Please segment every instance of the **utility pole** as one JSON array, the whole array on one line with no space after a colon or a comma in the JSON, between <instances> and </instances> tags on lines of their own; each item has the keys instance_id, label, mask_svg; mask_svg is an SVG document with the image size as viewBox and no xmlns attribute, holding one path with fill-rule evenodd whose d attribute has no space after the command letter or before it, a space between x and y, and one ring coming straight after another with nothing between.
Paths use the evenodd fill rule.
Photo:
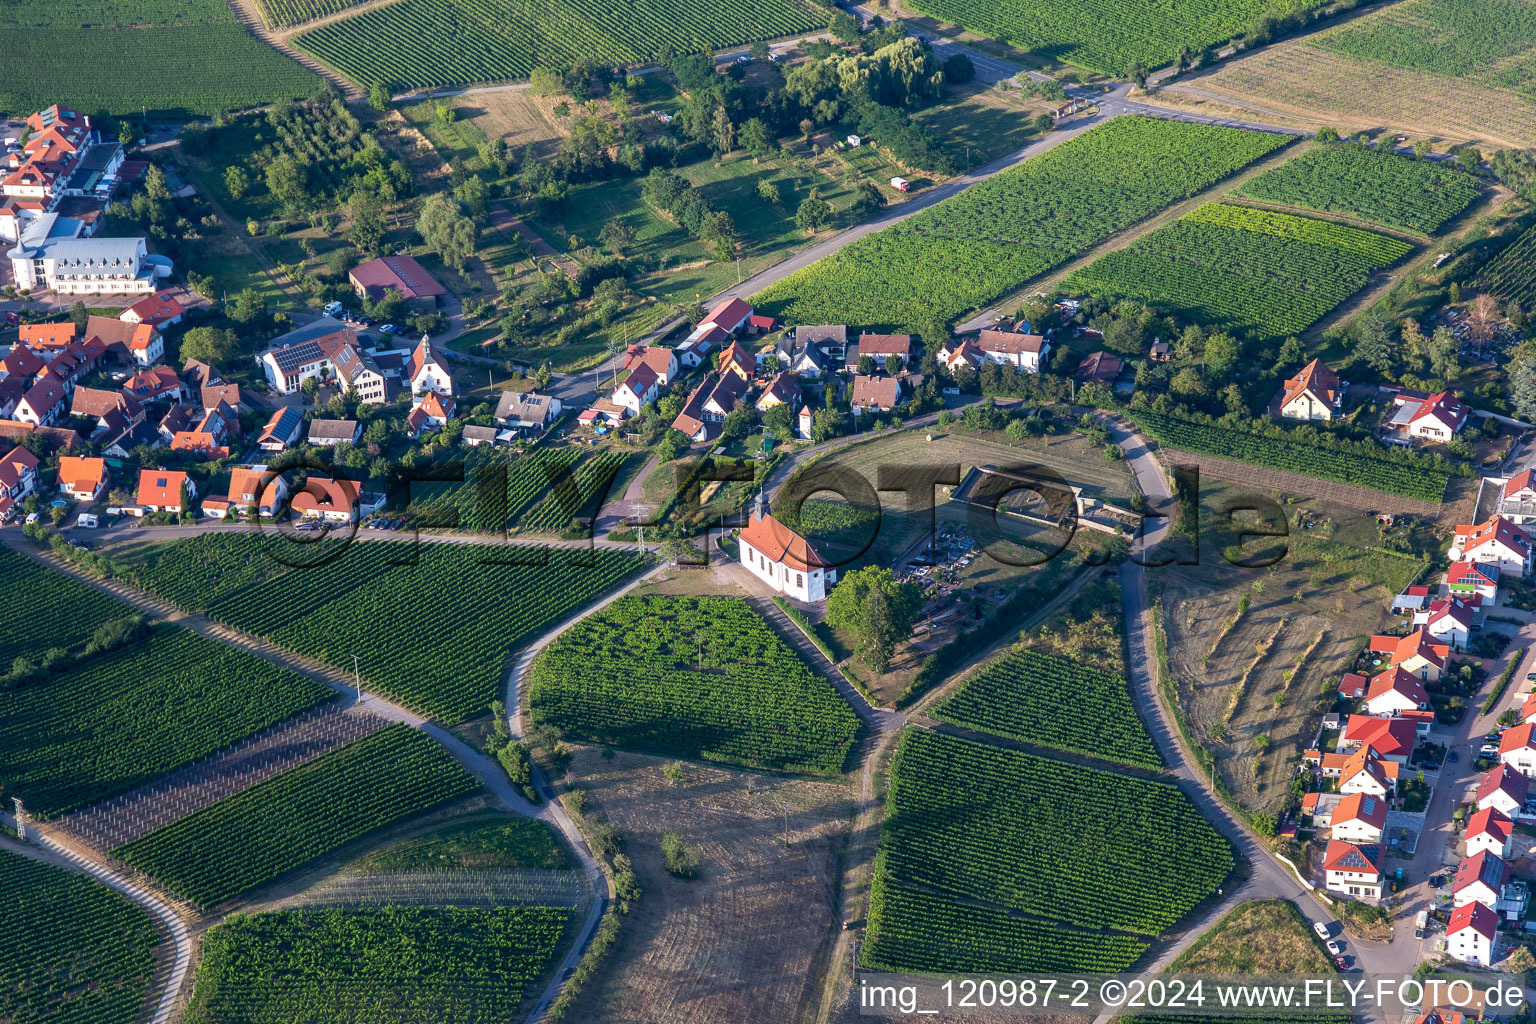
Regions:
<instances>
[{"instance_id":1,"label":"utility pole","mask_svg":"<svg viewBox=\"0 0 1536 1024\"><path fill-rule=\"evenodd\" d=\"M359 658L357 654L353 653L354 663L354 670L355 682L357 690L357 699L356 704L360 705L364 699L364 695L360 680Z\"/></svg>"},{"instance_id":2,"label":"utility pole","mask_svg":"<svg viewBox=\"0 0 1536 1024\"><path fill-rule=\"evenodd\" d=\"M738 286L742 285L741 259L738 255L736 261L738 272Z\"/></svg>"},{"instance_id":3,"label":"utility pole","mask_svg":"<svg viewBox=\"0 0 1536 1024\"><path fill-rule=\"evenodd\" d=\"M783 823L783 845L788 849L789 843L787 832L787 816L789 805L787 801L778 800L784 816Z\"/></svg>"}]
</instances>

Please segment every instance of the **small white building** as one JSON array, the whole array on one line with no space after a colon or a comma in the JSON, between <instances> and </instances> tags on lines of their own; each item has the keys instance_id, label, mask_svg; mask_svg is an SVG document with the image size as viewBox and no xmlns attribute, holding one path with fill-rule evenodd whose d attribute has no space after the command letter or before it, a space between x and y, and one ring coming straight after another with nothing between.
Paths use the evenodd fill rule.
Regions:
<instances>
[{"instance_id":1,"label":"small white building","mask_svg":"<svg viewBox=\"0 0 1536 1024\"><path fill-rule=\"evenodd\" d=\"M1522 812L1528 797L1528 778L1506 764L1501 764L1484 774L1475 792L1475 797L1479 810L1493 808L1512 819Z\"/></svg>"},{"instance_id":2,"label":"small white building","mask_svg":"<svg viewBox=\"0 0 1536 1024\"><path fill-rule=\"evenodd\" d=\"M1536 777L1536 725L1526 722L1505 731L1499 741L1499 757L1501 762L1528 778Z\"/></svg>"},{"instance_id":3,"label":"small white building","mask_svg":"<svg viewBox=\"0 0 1536 1024\"><path fill-rule=\"evenodd\" d=\"M624 381L617 386L612 393L611 400L614 404L626 410L629 416L638 416L644 405L655 400L660 390L660 381L657 374L647 362L637 362Z\"/></svg>"},{"instance_id":4,"label":"small white building","mask_svg":"<svg viewBox=\"0 0 1536 1024\"><path fill-rule=\"evenodd\" d=\"M26 448L16 446L0 460L0 520L7 518L21 502L37 490L39 460Z\"/></svg>"},{"instance_id":5,"label":"small white building","mask_svg":"<svg viewBox=\"0 0 1536 1024\"><path fill-rule=\"evenodd\" d=\"M1454 909L1447 927L1446 951L1452 958L1471 964L1490 965L1493 960L1493 949L1498 917L1497 913L1478 902L1472 902Z\"/></svg>"},{"instance_id":6,"label":"small white building","mask_svg":"<svg viewBox=\"0 0 1536 1024\"><path fill-rule=\"evenodd\" d=\"M1500 858L1508 858L1514 855L1513 823L1510 817L1491 807L1477 812L1470 818L1465 836L1466 851L1469 856L1482 852L1487 852Z\"/></svg>"},{"instance_id":7,"label":"small white building","mask_svg":"<svg viewBox=\"0 0 1536 1024\"><path fill-rule=\"evenodd\" d=\"M1430 707L1430 698L1422 682L1415 676L1405 671L1400 666L1372 677L1366 700L1366 708L1371 715L1393 717L1407 711L1423 710Z\"/></svg>"},{"instance_id":8,"label":"small white building","mask_svg":"<svg viewBox=\"0 0 1536 1024\"><path fill-rule=\"evenodd\" d=\"M419 394L429 390L450 397L456 393L452 376L427 336L423 335L406 368L412 393Z\"/></svg>"},{"instance_id":9,"label":"small white building","mask_svg":"<svg viewBox=\"0 0 1536 1024\"><path fill-rule=\"evenodd\" d=\"M782 524L764 510L760 497L739 539L741 563L752 573L792 599L804 602L817 602L825 599L829 589L836 580L836 570L826 563L805 538Z\"/></svg>"},{"instance_id":10,"label":"small white building","mask_svg":"<svg viewBox=\"0 0 1536 1024\"><path fill-rule=\"evenodd\" d=\"M1282 417L1306 420L1332 420L1342 409L1344 390L1343 384L1334 372L1315 358L1297 374L1283 383L1280 399L1280 413Z\"/></svg>"},{"instance_id":11,"label":"small white building","mask_svg":"<svg viewBox=\"0 0 1536 1024\"><path fill-rule=\"evenodd\" d=\"M800 439L809 441L814 439L814 414L809 404L801 406L797 419L797 435Z\"/></svg>"},{"instance_id":12,"label":"small white building","mask_svg":"<svg viewBox=\"0 0 1536 1024\"><path fill-rule=\"evenodd\" d=\"M1505 517L1496 515L1482 523L1456 526L1456 537L1449 551L1450 559L1480 564L1491 564L1497 567L1501 574L1511 574L1522 577L1532 570L1532 543L1530 535Z\"/></svg>"},{"instance_id":13,"label":"small white building","mask_svg":"<svg viewBox=\"0 0 1536 1024\"><path fill-rule=\"evenodd\" d=\"M1380 843L1384 833L1386 820L1386 804L1380 798L1363 793L1356 793L1346 796L1335 805L1329 821L1331 839L1354 844Z\"/></svg>"},{"instance_id":14,"label":"small white building","mask_svg":"<svg viewBox=\"0 0 1536 1024\"><path fill-rule=\"evenodd\" d=\"M1496 910L1510 875L1509 868L1502 859L1484 850L1468 857L1458 864L1452 885L1453 906L1461 907L1473 902L1479 903Z\"/></svg>"},{"instance_id":15,"label":"small white building","mask_svg":"<svg viewBox=\"0 0 1536 1024\"><path fill-rule=\"evenodd\" d=\"M1380 868L1383 848L1374 844L1359 845L1332 839L1328 845L1324 860L1325 887L1328 891L1363 899L1375 900L1381 897L1384 882Z\"/></svg>"},{"instance_id":16,"label":"small white building","mask_svg":"<svg viewBox=\"0 0 1536 1024\"><path fill-rule=\"evenodd\" d=\"M1042 336L1023 332L986 329L980 331L976 339L976 345L989 361L1000 364L1008 364L1026 372L1038 373L1048 361L1051 348L1050 342Z\"/></svg>"}]
</instances>

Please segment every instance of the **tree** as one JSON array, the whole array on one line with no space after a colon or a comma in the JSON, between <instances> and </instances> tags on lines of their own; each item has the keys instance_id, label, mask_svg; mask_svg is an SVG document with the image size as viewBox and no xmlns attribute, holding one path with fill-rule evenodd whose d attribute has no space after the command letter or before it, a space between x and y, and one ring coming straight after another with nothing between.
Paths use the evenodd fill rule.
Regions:
<instances>
[{"instance_id":1,"label":"tree","mask_svg":"<svg viewBox=\"0 0 1536 1024\"><path fill-rule=\"evenodd\" d=\"M200 326L188 330L182 339L180 352L182 359L194 359L215 366L228 362L238 354L238 337L233 331L207 326Z\"/></svg>"},{"instance_id":2,"label":"tree","mask_svg":"<svg viewBox=\"0 0 1536 1024\"><path fill-rule=\"evenodd\" d=\"M766 123L760 118L754 117L745 122L741 127L740 136L741 143L753 156L755 162L771 154L776 148L776 141Z\"/></svg>"},{"instance_id":3,"label":"tree","mask_svg":"<svg viewBox=\"0 0 1536 1024\"><path fill-rule=\"evenodd\" d=\"M1177 372L1170 382L1170 390L1173 394L1188 398L1202 398L1206 396L1207 390L1204 380L1196 369L1192 367L1185 367Z\"/></svg>"},{"instance_id":4,"label":"tree","mask_svg":"<svg viewBox=\"0 0 1536 1024\"><path fill-rule=\"evenodd\" d=\"M1147 68L1142 62L1135 62L1129 68L1127 72L1128 76L1138 89L1146 90L1149 73Z\"/></svg>"},{"instance_id":5,"label":"tree","mask_svg":"<svg viewBox=\"0 0 1536 1024\"><path fill-rule=\"evenodd\" d=\"M303 379L301 383L301 391L308 400L312 403L317 395L319 384L319 378L311 376Z\"/></svg>"},{"instance_id":6,"label":"tree","mask_svg":"<svg viewBox=\"0 0 1536 1024\"><path fill-rule=\"evenodd\" d=\"M1233 336L1225 332L1216 332L1207 338L1205 350L1205 364L1208 372L1219 378L1224 378L1235 366L1240 355L1240 346Z\"/></svg>"},{"instance_id":7,"label":"tree","mask_svg":"<svg viewBox=\"0 0 1536 1024\"><path fill-rule=\"evenodd\" d=\"M251 185L251 180L245 169L241 166L232 164L225 169L223 178L226 191L231 200L239 200L247 193Z\"/></svg>"},{"instance_id":8,"label":"tree","mask_svg":"<svg viewBox=\"0 0 1536 1024\"><path fill-rule=\"evenodd\" d=\"M462 271L469 256L476 252L478 241L478 229L473 220L465 216L457 201L442 193L436 193L427 197L418 215L416 229L426 244L436 250L443 260L456 270Z\"/></svg>"},{"instance_id":9,"label":"tree","mask_svg":"<svg viewBox=\"0 0 1536 1024\"><path fill-rule=\"evenodd\" d=\"M376 81L371 85L368 102L371 108L379 112L386 112L390 106L390 94L382 81Z\"/></svg>"},{"instance_id":10,"label":"tree","mask_svg":"<svg viewBox=\"0 0 1536 1024\"><path fill-rule=\"evenodd\" d=\"M858 375L865 376L870 376L874 374L876 370L876 364L872 356L867 354L861 354L858 358L856 365L856 371Z\"/></svg>"},{"instance_id":11,"label":"tree","mask_svg":"<svg viewBox=\"0 0 1536 1024\"><path fill-rule=\"evenodd\" d=\"M238 323L251 323L267 312L266 299L262 293L253 288L246 288L239 292L225 304L225 316Z\"/></svg>"},{"instance_id":12,"label":"tree","mask_svg":"<svg viewBox=\"0 0 1536 1024\"><path fill-rule=\"evenodd\" d=\"M1378 314L1372 314L1361 319L1355 328L1356 355L1379 374L1390 371L1395 361L1394 347L1387 322Z\"/></svg>"},{"instance_id":13,"label":"tree","mask_svg":"<svg viewBox=\"0 0 1536 1024\"><path fill-rule=\"evenodd\" d=\"M1055 125L1055 120L1049 113L1040 113L1034 120L1034 127L1037 132L1043 134L1050 131Z\"/></svg>"},{"instance_id":14,"label":"tree","mask_svg":"<svg viewBox=\"0 0 1536 1024\"><path fill-rule=\"evenodd\" d=\"M713 146L718 155L722 158L730 152L734 144L735 138L735 128L724 105L716 106L710 125L710 135Z\"/></svg>"},{"instance_id":15,"label":"tree","mask_svg":"<svg viewBox=\"0 0 1536 1024\"><path fill-rule=\"evenodd\" d=\"M945 81L954 84L963 84L972 81L975 77L975 67L973 62L965 53L956 53L947 59L943 65L943 73Z\"/></svg>"},{"instance_id":16,"label":"tree","mask_svg":"<svg viewBox=\"0 0 1536 1024\"><path fill-rule=\"evenodd\" d=\"M814 412L812 422L812 438L815 443L822 443L846 432L848 424L848 416L839 408L823 408ZM829 397L832 389L828 388Z\"/></svg>"},{"instance_id":17,"label":"tree","mask_svg":"<svg viewBox=\"0 0 1536 1024\"><path fill-rule=\"evenodd\" d=\"M1481 170L1483 159L1482 154L1475 147L1465 146L1460 149L1457 154L1458 161L1468 171L1476 173Z\"/></svg>"},{"instance_id":18,"label":"tree","mask_svg":"<svg viewBox=\"0 0 1536 1024\"><path fill-rule=\"evenodd\" d=\"M796 213L796 223L798 228L809 234L813 234L830 223L833 213L830 204L820 197L817 190L813 189L808 196L801 201Z\"/></svg>"},{"instance_id":19,"label":"tree","mask_svg":"<svg viewBox=\"0 0 1536 1024\"><path fill-rule=\"evenodd\" d=\"M723 421L721 431L721 436L728 440L738 440L747 436L753 424L753 415L750 405L743 402L730 412Z\"/></svg>"},{"instance_id":20,"label":"tree","mask_svg":"<svg viewBox=\"0 0 1536 1024\"><path fill-rule=\"evenodd\" d=\"M70 321L75 325L78 331L84 331L88 323L90 315L88 310L83 301L77 300L71 308L69 316Z\"/></svg>"},{"instance_id":21,"label":"tree","mask_svg":"<svg viewBox=\"0 0 1536 1024\"><path fill-rule=\"evenodd\" d=\"M669 873L679 878L690 879L697 876L700 865L700 859L697 851L688 845L678 832L665 832L661 840L661 849L663 853L665 866Z\"/></svg>"},{"instance_id":22,"label":"tree","mask_svg":"<svg viewBox=\"0 0 1536 1024\"><path fill-rule=\"evenodd\" d=\"M265 174L265 180L269 193L290 213L302 212L308 200L307 166L300 164L291 157L285 155L278 157L268 164Z\"/></svg>"},{"instance_id":23,"label":"tree","mask_svg":"<svg viewBox=\"0 0 1536 1024\"><path fill-rule=\"evenodd\" d=\"M145 177L145 194L156 203L171 200L171 193L165 172L156 164L150 164Z\"/></svg>"},{"instance_id":24,"label":"tree","mask_svg":"<svg viewBox=\"0 0 1536 1024\"><path fill-rule=\"evenodd\" d=\"M386 231L386 226L382 204L372 193L358 189L346 202L344 209L350 223L347 238L361 253L371 256L378 252Z\"/></svg>"},{"instance_id":25,"label":"tree","mask_svg":"<svg viewBox=\"0 0 1536 1024\"><path fill-rule=\"evenodd\" d=\"M858 42L860 35L860 30L857 20L847 12L839 11L829 18L828 31L841 42L848 43Z\"/></svg>"},{"instance_id":26,"label":"tree","mask_svg":"<svg viewBox=\"0 0 1536 1024\"><path fill-rule=\"evenodd\" d=\"M132 126L129 122L125 121L120 124L118 135L118 142L125 147L132 145L135 139L135 133Z\"/></svg>"},{"instance_id":27,"label":"tree","mask_svg":"<svg viewBox=\"0 0 1536 1024\"><path fill-rule=\"evenodd\" d=\"M1315 138L1318 142L1337 142L1340 138L1337 131L1330 126L1323 126L1316 131Z\"/></svg>"},{"instance_id":28,"label":"tree","mask_svg":"<svg viewBox=\"0 0 1536 1024\"><path fill-rule=\"evenodd\" d=\"M1447 386L1453 383L1460 373L1460 365L1458 356L1460 344L1446 326L1440 326L1435 331L1429 344L1429 355L1430 371L1433 376Z\"/></svg>"},{"instance_id":29,"label":"tree","mask_svg":"<svg viewBox=\"0 0 1536 1024\"><path fill-rule=\"evenodd\" d=\"M1421 159L1425 158L1433 152L1433 147L1429 140L1425 139L1418 139L1413 145L1413 150L1416 156Z\"/></svg>"},{"instance_id":30,"label":"tree","mask_svg":"<svg viewBox=\"0 0 1536 1024\"><path fill-rule=\"evenodd\" d=\"M599 240L616 256L620 256L634 242L636 235L635 229L627 222L619 218L613 218L606 223L599 234Z\"/></svg>"},{"instance_id":31,"label":"tree","mask_svg":"<svg viewBox=\"0 0 1536 1024\"><path fill-rule=\"evenodd\" d=\"M885 672L897 644L910 636L913 623L923 603L922 589L914 583L896 581L891 570L872 566L851 571L844 576L828 597L826 622L834 628L849 630L856 638L858 654L877 672Z\"/></svg>"},{"instance_id":32,"label":"tree","mask_svg":"<svg viewBox=\"0 0 1536 1024\"><path fill-rule=\"evenodd\" d=\"M765 432L774 436L782 442L787 442L793 439L793 415L787 403L774 406L764 413L762 419L762 425Z\"/></svg>"},{"instance_id":33,"label":"tree","mask_svg":"<svg viewBox=\"0 0 1536 1024\"><path fill-rule=\"evenodd\" d=\"M179 499L179 507L180 518L184 521L192 517L193 511L193 503L191 494L187 484L184 480L181 485Z\"/></svg>"},{"instance_id":34,"label":"tree","mask_svg":"<svg viewBox=\"0 0 1536 1024\"><path fill-rule=\"evenodd\" d=\"M1305 356L1305 350L1299 339L1294 336L1290 336L1285 339L1280 348L1277 359L1276 368L1281 370L1300 364Z\"/></svg>"},{"instance_id":35,"label":"tree","mask_svg":"<svg viewBox=\"0 0 1536 1024\"><path fill-rule=\"evenodd\" d=\"M857 220L862 220L872 216L885 206L887 201L883 192L875 185L867 181L862 181L855 188L853 201L849 209Z\"/></svg>"},{"instance_id":36,"label":"tree","mask_svg":"<svg viewBox=\"0 0 1536 1024\"><path fill-rule=\"evenodd\" d=\"M688 437L681 431L669 428L655 448L659 463L665 463L673 461L683 452L687 450L691 443Z\"/></svg>"},{"instance_id":37,"label":"tree","mask_svg":"<svg viewBox=\"0 0 1536 1024\"><path fill-rule=\"evenodd\" d=\"M780 203L782 198L778 186L771 180L767 178L760 178L757 182L755 188L759 198L769 205L776 205Z\"/></svg>"}]
</instances>

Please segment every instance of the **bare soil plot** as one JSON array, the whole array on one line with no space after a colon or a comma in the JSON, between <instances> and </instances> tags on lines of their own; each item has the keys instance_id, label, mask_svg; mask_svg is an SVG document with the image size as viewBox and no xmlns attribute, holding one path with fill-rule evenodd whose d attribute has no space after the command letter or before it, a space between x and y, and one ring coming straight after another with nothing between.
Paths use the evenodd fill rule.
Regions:
<instances>
[{"instance_id":1,"label":"bare soil plot","mask_svg":"<svg viewBox=\"0 0 1536 1024\"><path fill-rule=\"evenodd\" d=\"M627 917L598 977L587 985L568 1019L616 1024L787 1024L805 1019L820 998L815 983L838 927L833 900L840 852L852 813L852 789L837 783L776 778L689 763L682 782L674 786L663 775L664 758L619 752L607 759L598 747L577 748L566 783L587 793L589 819L610 819L625 835L624 853L632 859L644 892ZM661 837L675 831L701 853L700 877L683 881L667 873L660 850Z\"/></svg>"},{"instance_id":2,"label":"bare soil plot","mask_svg":"<svg viewBox=\"0 0 1536 1024\"><path fill-rule=\"evenodd\" d=\"M1365 636L1388 625L1388 602L1423 566L1417 560L1358 546L1358 512L1306 499L1284 507L1293 524L1285 557L1267 568L1244 568L1227 563L1221 552L1233 536L1221 532L1216 514L1204 516L1201 564L1164 567L1151 572L1152 593L1161 599L1170 660L1180 705L1188 720L1195 744L1209 751L1220 779L1247 809L1273 812L1285 802L1291 772L1301 751L1311 744L1325 695L1330 695ZM1222 496L1241 493L1240 488L1206 482L1203 491L1209 510ZM1294 517L1306 511L1314 528L1302 529ZM1263 545L1250 540L1243 549L1245 556L1263 550Z\"/></svg>"}]
</instances>

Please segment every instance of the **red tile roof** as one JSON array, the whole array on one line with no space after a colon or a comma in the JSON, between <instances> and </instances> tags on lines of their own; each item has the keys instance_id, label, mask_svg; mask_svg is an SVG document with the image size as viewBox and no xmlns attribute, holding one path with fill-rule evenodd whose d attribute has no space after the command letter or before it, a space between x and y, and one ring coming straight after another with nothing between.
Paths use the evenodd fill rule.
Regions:
<instances>
[{"instance_id":1,"label":"red tile roof","mask_svg":"<svg viewBox=\"0 0 1536 1024\"><path fill-rule=\"evenodd\" d=\"M1456 870L1452 887L1452 893L1459 892L1466 888L1479 882L1483 883L1497 896L1509 879L1510 873L1508 866L1498 857L1487 851L1481 851L1461 861Z\"/></svg>"},{"instance_id":2,"label":"red tile roof","mask_svg":"<svg viewBox=\"0 0 1536 1024\"><path fill-rule=\"evenodd\" d=\"M1410 424L1432 416L1453 429L1457 429L1467 417L1470 409L1448 392L1441 392L1430 396L1421 403L1411 418Z\"/></svg>"},{"instance_id":3,"label":"red tile roof","mask_svg":"<svg viewBox=\"0 0 1536 1024\"><path fill-rule=\"evenodd\" d=\"M1465 838L1469 840L1474 837L1487 834L1502 845L1513 835L1513 823L1511 819L1495 808L1490 807L1479 811L1472 815L1468 823Z\"/></svg>"},{"instance_id":4,"label":"red tile roof","mask_svg":"<svg viewBox=\"0 0 1536 1024\"><path fill-rule=\"evenodd\" d=\"M396 288L406 300L422 297L436 297L446 293L446 289L411 256L398 255L377 258L354 268L349 275L355 286L362 289L372 298L379 298L388 288Z\"/></svg>"},{"instance_id":5,"label":"red tile roof","mask_svg":"<svg viewBox=\"0 0 1536 1024\"><path fill-rule=\"evenodd\" d=\"M1346 741L1359 742L1374 749L1383 756L1408 756L1414 747L1416 736L1416 728L1413 722L1400 718L1392 719L1358 715L1352 715L1348 720L1344 734Z\"/></svg>"},{"instance_id":6,"label":"red tile roof","mask_svg":"<svg viewBox=\"0 0 1536 1024\"><path fill-rule=\"evenodd\" d=\"M136 498L138 504L143 506L176 507L180 505L181 486L187 481L187 473L181 472L150 468L140 470L139 485Z\"/></svg>"},{"instance_id":7,"label":"red tile roof","mask_svg":"<svg viewBox=\"0 0 1536 1024\"><path fill-rule=\"evenodd\" d=\"M132 314L141 322L154 326L158 326L180 316L185 312L184 308L171 292L164 291L136 302L118 315L121 320Z\"/></svg>"},{"instance_id":8,"label":"red tile roof","mask_svg":"<svg viewBox=\"0 0 1536 1024\"><path fill-rule=\"evenodd\" d=\"M1379 830L1385 827L1387 810L1385 802L1379 798L1368 794L1354 793L1345 796L1334 808L1330 818L1330 827L1353 821L1361 821Z\"/></svg>"},{"instance_id":9,"label":"red tile roof","mask_svg":"<svg viewBox=\"0 0 1536 1024\"><path fill-rule=\"evenodd\" d=\"M1529 782L1526 777L1507 764L1500 764L1486 773L1480 780L1475 793L1475 800L1479 803L1497 792L1503 792L1518 804L1523 805L1527 798Z\"/></svg>"},{"instance_id":10,"label":"red tile roof","mask_svg":"<svg viewBox=\"0 0 1536 1024\"><path fill-rule=\"evenodd\" d=\"M1294 377L1288 379L1283 383L1284 391L1282 406L1287 405L1304 393L1309 391L1322 403L1331 407L1336 407L1341 397L1340 380L1336 374L1318 359L1313 359Z\"/></svg>"},{"instance_id":11,"label":"red tile roof","mask_svg":"<svg viewBox=\"0 0 1536 1024\"><path fill-rule=\"evenodd\" d=\"M1465 583L1471 585L1498 585L1501 570L1496 564L1463 562L1453 563L1448 570L1448 583L1453 584Z\"/></svg>"},{"instance_id":12,"label":"red tile roof","mask_svg":"<svg viewBox=\"0 0 1536 1024\"><path fill-rule=\"evenodd\" d=\"M1498 913L1481 902L1473 901L1453 910L1447 928L1447 936L1452 935L1469 928L1491 941L1494 937L1498 919Z\"/></svg>"},{"instance_id":13,"label":"red tile roof","mask_svg":"<svg viewBox=\"0 0 1536 1024\"><path fill-rule=\"evenodd\" d=\"M753 313L753 307L742 299L732 298L716 306L701 323L705 325L715 325L726 331L732 331L743 321Z\"/></svg>"},{"instance_id":14,"label":"red tile roof","mask_svg":"<svg viewBox=\"0 0 1536 1024\"><path fill-rule=\"evenodd\" d=\"M1484 523L1472 525L1457 525L1456 530L1458 540L1462 542L1462 552L1467 554L1485 545L1496 541L1514 550L1524 553L1531 550L1531 541L1528 534L1509 520L1496 514Z\"/></svg>"},{"instance_id":15,"label":"red tile roof","mask_svg":"<svg viewBox=\"0 0 1536 1024\"><path fill-rule=\"evenodd\" d=\"M754 513L739 538L760 552L771 561L784 564L795 570L805 572L828 566L806 539L782 524L770 514L765 513L760 516Z\"/></svg>"},{"instance_id":16,"label":"red tile roof","mask_svg":"<svg viewBox=\"0 0 1536 1024\"><path fill-rule=\"evenodd\" d=\"M104 459L66 456L60 458L58 470L58 483L74 493L94 492L107 479L107 469Z\"/></svg>"},{"instance_id":17,"label":"red tile roof","mask_svg":"<svg viewBox=\"0 0 1536 1024\"><path fill-rule=\"evenodd\" d=\"M1358 873L1373 872L1379 875L1382 852L1380 845L1374 844L1362 844L1358 845L1331 839L1326 850L1324 860L1324 870L1354 871Z\"/></svg>"},{"instance_id":18,"label":"red tile roof","mask_svg":"<svg viewBox=\"0 0 1536 1024\"><path fill-rule=\"evenodd\" d=\"M24 324L19 327L19 339L22 344L33 349L62 347L74 339L79 330L73 321L36 324Z\"/></svg>"},{"instance_id":19,"label":"red tile roof","mask_svg":"<svg viewBox=\"0 0 1536 1024\"><path fill-rule=\"evenodd\" d=\"M1394 667L1389 670L1378 674L1371 681L1367 696L1368 702L1394 691L1401 694L1415 705L1429 704L1429 695L1419 679L1399 667Z\"/></svg>"},{"instance_id":20,"label":"red tile roof","mask_svg":"<svg viewBox=\"0 0 1536 1024\"><path fill-rule=\"evenodd\" d=\"M1536 739L1533 739L1533 732L1536 732L1536 726L1531 723L1525 723L1506 730L1500 738L1499 751L1501 756L1528 748L1536 749Z\"/></svg>"}]
</instances>

